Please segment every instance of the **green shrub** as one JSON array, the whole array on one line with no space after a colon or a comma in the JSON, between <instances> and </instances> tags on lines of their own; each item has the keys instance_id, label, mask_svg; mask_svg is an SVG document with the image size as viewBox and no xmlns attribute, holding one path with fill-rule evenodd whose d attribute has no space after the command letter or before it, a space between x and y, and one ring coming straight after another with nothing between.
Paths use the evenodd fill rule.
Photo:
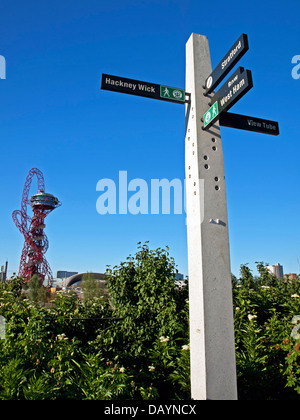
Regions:
<instances>
[{"instance_id":1,"label":"green shrub","mask_svg":"<svg viewBox=\"0 0 300 420\"><path fill-rule=\"evenodd\" d=\"M176 270L175 264L167 249L150 250L146 244L139 246L137 253L106 272L110 298L86 296L83 302L78 299L75 293L58 293L49 309L41 305L38 299L26 299L27 294L22 294L23 280L18 278L0 283L0 314L5 320L5 338L0 340L0 400L75 399L190 399L188 305L187 283L180 289L175 286L174 277ZM277 279L269 273L263 263L257 263L259 276L253 276L247 265L242 265L240 278L233 277L233 306L235 329L238 389L239 399L299 399L300 389L300 286L299 278L293 282Z\"/></svg>"}]
</instances>

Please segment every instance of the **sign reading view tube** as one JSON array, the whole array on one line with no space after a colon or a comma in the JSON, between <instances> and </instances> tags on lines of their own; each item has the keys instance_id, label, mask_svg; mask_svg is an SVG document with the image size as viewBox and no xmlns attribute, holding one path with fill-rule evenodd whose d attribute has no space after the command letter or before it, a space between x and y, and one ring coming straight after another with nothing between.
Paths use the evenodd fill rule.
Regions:
<instances>
[{"instance_id":1,"label":"sign reading view tube","mask_svg":"<svg viewBox=\"0 0 300 420\"><path fill-rule=\"evenodd\" d=\"M221 126L239 129L261 133L266 134L272 135L276 136L279 135L279 126L278 122L270 120L249 116L248 116L226 112L220 115L219 122Z\"/></svg>"}]
</instances>

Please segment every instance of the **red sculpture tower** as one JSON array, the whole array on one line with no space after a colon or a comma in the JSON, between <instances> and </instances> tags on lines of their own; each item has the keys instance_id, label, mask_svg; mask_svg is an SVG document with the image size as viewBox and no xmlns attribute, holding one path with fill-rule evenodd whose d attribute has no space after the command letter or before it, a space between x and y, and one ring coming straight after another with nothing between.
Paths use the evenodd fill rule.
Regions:
<instances>
[{"instance_id":1,"label":"red sculpture tower","mask_svg":"<svg viewBox=\"0 0 300 420\"><path fill-rule=\"evenodd\" d=\"M39 275L42 285L47 276L48 286L51 286L53 277L51 269L45 257L45 254L49 246L48 239L44 232L45 226L44 220L49 213L61 205L58 199L51 194L45 192L45 184L43 174L39 169L33 168L28 174L26 179L22 197L21 210L15 210L12 215L15 224L23 235L25 239L20 262L19 273L19 277L24 277L27 283L35 273ZM29 192L34 175L37 177L38 187L38 192L29 198ZM31 206L33 213L31 218L27 212L27 206Z\"/></svg>"}]
</instances>

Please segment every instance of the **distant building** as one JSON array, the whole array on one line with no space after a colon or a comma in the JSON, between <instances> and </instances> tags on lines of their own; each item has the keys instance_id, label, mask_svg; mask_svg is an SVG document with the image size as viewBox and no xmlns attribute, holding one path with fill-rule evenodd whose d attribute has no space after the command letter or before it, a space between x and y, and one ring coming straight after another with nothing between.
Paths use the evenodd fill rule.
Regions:
<instances>
[{"instance_id":1,"label":"distant building","mask_svg":"<svg viewBox=\"0 0 300 420\"><path fill-rule=\"evenodd\" d=\"M273 274L279 279L284 277L283 272L283 266L278 263L278 264L267 266L267 268L269 271L269 272Z\"/></svg>"},{"instance_id":2,"label":"distant building","mask_svg":"<svg viewBox=\"0 0 300 420\"><path fill-rule=\"evenodd\" d=\"M284 277L286 280L297 280L297 274L295 273L288 273L290 274L285 274Z\"/></svg>"},{"instance_id":3,"label":"distant building","mask_svg":"<svg viewBox=\"0 0 300 420\"><path fill-rule=\"evenodd\" d=\"M0 276L0 281L5 281L7 277L8 261L6 261L5 266L3 266L1 267Z\"/></svg>"},{"instance_id":4,"label":"distant building","mask_svg":"<svg viewBox=\"0 0 300 420\"><path fill-rule=\"evenodd\" d=\"M75 275L79 273L77 272L61 271L57 271L57 275L56 277L60 279L65 279Z\"/></svg>"},{"instance_id":5,"label":"distant building","mask_svg":"<svg viewBox=\"0 0 300 420\"><path fill-rule=\"evenodd\" d=\"M83 273L77 273L65 279L64 279L63 283L64 287L69 287L76 283L81 282L86 275L90 275L92 279L99 280L102 284L106 284L106 282L105 277L106 277L105 273L90 273L87 272Z\"/></svg>"}]
</instances>

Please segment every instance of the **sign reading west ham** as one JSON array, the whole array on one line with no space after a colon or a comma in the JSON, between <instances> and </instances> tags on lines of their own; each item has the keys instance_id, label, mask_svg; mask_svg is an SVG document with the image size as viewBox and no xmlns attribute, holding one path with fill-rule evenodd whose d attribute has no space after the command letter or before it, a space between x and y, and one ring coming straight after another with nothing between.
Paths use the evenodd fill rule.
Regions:
<instances>
[{"instance_id":1,"label":"sign reading west ham","mask_svg":"<svg viewBox=\"0 0 300 420\"><path fill-rule=\"evenodd\" d=\"M211 100L212 105L207 112L203 116L204 125L204 129L208 129L211 125L219 119L221 113L227 111L253 87L252 75L250 70L245 70L240 66L236 71L225 83L213 97Z\"/></svg>"}]
</instances>

